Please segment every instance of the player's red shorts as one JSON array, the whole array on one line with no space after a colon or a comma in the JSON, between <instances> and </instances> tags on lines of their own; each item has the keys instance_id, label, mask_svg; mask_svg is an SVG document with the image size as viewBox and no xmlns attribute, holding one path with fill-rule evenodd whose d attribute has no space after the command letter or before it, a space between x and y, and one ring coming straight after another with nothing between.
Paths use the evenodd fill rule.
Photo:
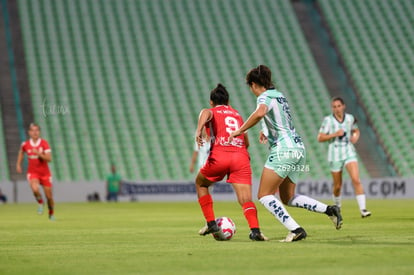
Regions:
<instances>
[{"instance_id":1,"label":"player's red shorts","mask_svg":"<svg viewBox=\"0 0 414 275\"><path fill-rule=\"evenodd\" d=\"M204 166L200 169L200 173L211 182L216 182L221 181L227 174L227 178L226 182L229 183L252 184L252 173L250 163L250 158L248 154L249 153L239 152L214 151L214 149L210 154Z\"/></svg>"},{"instance_id":2,"label":"player's red shorts","mask_svg":"<svg viewBox=\"0 0 414 275\"><path fill-rule=\"evenodd\" d=\"M47 176L37 174L35 173L28 173L27 176L27 180L29 181L33 179L38 179L40 184L44 186L45 187L52 187L52 179L51 175L45 175Z\"/></svg>"}]
</instances>

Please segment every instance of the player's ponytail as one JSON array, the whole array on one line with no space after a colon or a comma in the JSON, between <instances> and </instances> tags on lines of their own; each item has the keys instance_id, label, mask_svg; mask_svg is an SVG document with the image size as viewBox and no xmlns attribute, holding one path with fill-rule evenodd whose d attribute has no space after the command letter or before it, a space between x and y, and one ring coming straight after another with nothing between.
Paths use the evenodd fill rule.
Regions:
<instances>
[{"instance_id":1,"label":"player's ponytail","mask_svg":"<svg viewBox=\"0 0 414 275\"><path fill-rule=\"evenodd\" d=\"M225 87L220 83L218 84L217 84L216 88L211 91L210 95L210 99L214 105L228 105L229 99L229 95Z\"/></svg>"}]
</instances>

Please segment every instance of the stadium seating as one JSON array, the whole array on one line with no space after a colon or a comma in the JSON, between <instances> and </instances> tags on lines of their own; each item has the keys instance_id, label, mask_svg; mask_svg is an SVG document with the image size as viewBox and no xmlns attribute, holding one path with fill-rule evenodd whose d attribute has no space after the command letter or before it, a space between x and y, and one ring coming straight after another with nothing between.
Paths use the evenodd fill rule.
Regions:
<instances>
[{"instance_id":1,"label":"stadium seating","mask_svg":"<svg viewBox=\"0 0 414 275\"><path fill-rule=\"evenodd\" d=\"M367 109L373 125L391 160L401 176L414 176L414 164L413 157L414 151L413 130L412 121L414 121L414 79L413 75L414 53L414 39L412 34L414 2L409 0L388 1L384 0L372 0L360 1L356 0L344 1L335 1L323 0L319 2L349 71L364 105Z\"/></svg>"},{"instance_id":2,"label":"stadium seating","mask_svg":"<svg viewBox=\"0 0 414 275\"><path fill-rule=\"evenodd\" d=\"M310 172L303 175L308 178L330 178L326 157L326 144L317 144L316 137L323 116L329 113L329 97L288 0L262 0L260 5L248 0L208 1L179 0L173 1L153 0L143 1L121 0L96 1L92 0L20 0L19 4L35 117L43 127L43 135L53 145L54 159L52 167L55 178L62 180L82 180L103 179L111 163L115 163L123 177L132 180L180 180L193 178L188 169L193 146L193 136L199 111L209 105L209 92L220 81L227 87L231 95L231 103L246 118L255 108L255 99L243 81L247 70L259 64L266 64L272 69L276 85L289 99L296 125L306 144ZM250 131L252 166L255 178L259 178L267 153L267 147L257 143L258 125ZM363 177L367 175L365 168L361 165Z\"/></svg>"}]
</instances>

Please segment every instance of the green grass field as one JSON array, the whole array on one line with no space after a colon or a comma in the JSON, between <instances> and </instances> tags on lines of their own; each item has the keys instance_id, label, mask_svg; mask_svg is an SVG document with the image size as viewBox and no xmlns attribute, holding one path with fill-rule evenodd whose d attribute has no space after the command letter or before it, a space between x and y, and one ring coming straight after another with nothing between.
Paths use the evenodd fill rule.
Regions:
<instances>
[{"instance_id":1,"label":"green grass field","mask_svg":"<svg viewBox=\"0 0 414 275\"><path fill-rule=\"evenodd\" d=\"M368 200L369 209L373 212L372 218L360 219L355 200L344 201L343 209L344 225L338 232L326 216L301 209L289 208L290 214L308 231L308 239L295 243L279 243L278 240L284 238L287 232L262 206L257 203L262 230L271 240L267 242L253 242L248 239L248 228L238 204L234 202L215 202L216 216L230 216L237 224L237 233L231 241L217 242L210 236L202 237L197 235L198 229L204 224L201 212L196 202L176 203L122 203L114 204L102 203L56 204L56 222L49 222L47 215L37 216L35 204L17 204L0 205L0 274L414 274L414 200Z\"/></svg>"}]
</instances>

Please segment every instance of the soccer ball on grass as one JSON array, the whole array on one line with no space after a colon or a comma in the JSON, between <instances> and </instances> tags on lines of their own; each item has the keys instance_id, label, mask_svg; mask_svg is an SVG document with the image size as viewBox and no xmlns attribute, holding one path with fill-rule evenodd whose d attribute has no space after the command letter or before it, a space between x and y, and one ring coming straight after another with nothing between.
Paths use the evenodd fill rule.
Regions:
<instances>
[{"instance_id":1,"label":"soccer ball on grass","mask_svg":"<svg viewBox=\"0 0 414 275\"><path fill-rule=\"evenodd\" d=\"M226 241L232 239L232 238L236 232L236 228L235 224L230 218L226 217L220 217L215 220L217 224L220 229L220 231L212 234L214 238L218 241Z\"/></svg>"}]
</instances>

